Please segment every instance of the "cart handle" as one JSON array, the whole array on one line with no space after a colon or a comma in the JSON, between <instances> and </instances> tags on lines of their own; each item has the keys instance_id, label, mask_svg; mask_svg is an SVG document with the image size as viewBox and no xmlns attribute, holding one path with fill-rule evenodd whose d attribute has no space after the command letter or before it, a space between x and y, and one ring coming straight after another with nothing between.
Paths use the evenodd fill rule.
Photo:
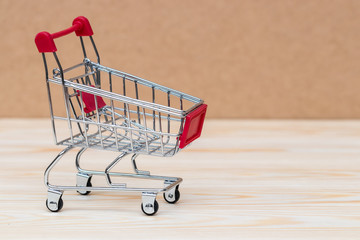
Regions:
<instances>
[{"instance_id":1,"label":"cart handle","mask_svg":"<svg viewBox=\"0 0 360 240\"><path fill-rule=\"evenodd\" d=\"M51 34L45 31L43 32L38 33L35 38L35 42L39 52L41 53L50 52L56 52L57 50L54 40L55 39L69 34L75 31L77 37L78 36L92 36L93 32L90 24L87 18L83 17L84 16L79 16L73 20L72 26L64 30Z\"/></svg>"}]
</instances>

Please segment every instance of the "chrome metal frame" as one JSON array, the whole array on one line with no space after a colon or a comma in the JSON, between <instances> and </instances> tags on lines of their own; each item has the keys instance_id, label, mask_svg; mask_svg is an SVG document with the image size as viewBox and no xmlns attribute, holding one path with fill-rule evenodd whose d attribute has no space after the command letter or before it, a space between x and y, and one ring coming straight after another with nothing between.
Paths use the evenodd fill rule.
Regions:
<instances>
[{"instance_id":1,"label":"chrome metal frame","mask_svg":"<svg viewBox=\"0 0 360 240\"><path fill-rule=\"evenodd\" d=\"M91 191L131 191L142 192L143 210L146 214L151 215L157 212L155 197L158 193L163 192L172 197L176 188L182 182L182 178L151 175L149 171L138 170L135 159L141 154L171 157L179 151L179 138L183 130L185 116L204 102L200 99L118 70L106 67L100 64L100 57L93 39L90 35L90 40L98 62L93 62L88 58L83 37L79 37L84 58L83 62L68 68L63 69L57 54L52 52L57 66L52 70L53 76L49 78L49 69L45 53L42 54L45 70L47 90L53 133L56 145L63 145L68 146L59 153L47 168L44 174L44 182L48 189L48 197L47 206L52 211L58 211L62 206L61 198L64 191L73 190L85 195ZM78 172L76 186L52 185L49 180L51 171L64 155L76 147L80 148L76 156L75 163ZM106 150L120 152L119 156L114 160L103 171L83 169L80 165L81 155L88 149ZM112 177L122 177L148 179L164 181L164 188L139 188L127 187L126 183L115 183ZM55 115L51 90L51 85L61 85L65 104L66 116ZM129 154L132 154L131 161L135 173L124 173L111 171L113 167ZM82 98L84 93L93 94L94 98L96 109L89 113L85 113L85 108ZM58 138L56 121L66 121L69 129L68 137L63 139ZM89 186L88 182L93 175L101 175L106 178L108 186ZM152 102L144 101L140 99L139 86L150 89ZM157 103L156 95L159 91L167 95L167 105ZM122 82L122 93L113 93L113 84L116 80ZM105 99L110 105L100 108L98 106L98 97ZM128 96L128 87L130 83L135 90L135 98ZM102 82L107 79L109 83L109 91L101 89ZM72 72L83 68L83 74L73 76ZM178 108L170 101L177 98ZM184 110L184 102L192 106ZM177 126L177 131L173 131L170 126ZM64 74L72 75L66 79ZM91 133L91 128L98 129Z\"/></svg>"},{"instance_id":2,"label":"chrome metal frame","mask_svg":"<svg viewBox=\"0 0 360 240\"><path fill-rule=\"evenodd\" d=\"M108 181L109 186L99 187L76 186L54 185L50 184L49 178L51 171L59 161L69 150L73 149L73 146L69 146L60 152L47 168L44 174L44 181L49 190L53 192L55 191L62 192L67 190L82 191L126 191L147 192L156 193L165 192L177 186L182 182L182 178L152 175L147 171L138 170L136 164L135 159L139 155L135 154L131 157L135 173L136 174L115 172L110 172L111 169L124 157L128 155L128 153L123 153L118 156L115 160L108 165L104 171L90 170L86 170L80 167L80 160L81 156L87 148L81 148L78 152L76 158L76 167L80 173L84 174L88 176L97 175L104 175ZM114 184L109 176L120 177L126 177L146 179L160 180L164 180L165 188L130 188L125 185L127 184Z\"/></svg>"}]
</instances>

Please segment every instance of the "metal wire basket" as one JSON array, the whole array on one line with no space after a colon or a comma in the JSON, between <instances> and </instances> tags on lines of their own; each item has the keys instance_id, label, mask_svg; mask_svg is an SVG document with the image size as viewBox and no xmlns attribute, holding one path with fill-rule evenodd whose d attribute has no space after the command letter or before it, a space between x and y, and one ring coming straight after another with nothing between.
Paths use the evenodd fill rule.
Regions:
<instances>
[{"instance_id":1,"label":"metal wire basket","mask_svg":"<svg viewBox=\"0 0 360 240\"><path fill-rule=\"evenodd\" d=\"M93 32L88 20L84 17L77 17L70 28L53 34L46 32L41 32L36 35L35 42L39 51L42 55L45 68L47 89L53 133L56 144L68 146L54 159L45 172L45 183L48 188L48 195L47 206L50 211L58 212L63 206L62 195L65 190L75 190L82 194L87 194L91 191L102 190L135 191L142 192L142 209L145 214L152 215L156 213L158 209L156 198L157 193L164 192L165 199L171 203L177 202L180 197L179 186L181 178L150 175L149 171L141 171L137 169L135 158L141 154L168 157L172 156L196 139L200 137L207 107L203 100L118 70L107 67L100 64L100 57L92 36ZM53 185L49 183L49 175L51 170L66 152L76 147L80 149L75 160L78 171L76 186L65 186ZM72 33L74 31L80 40L83 57L82 62L71 67L63 69L58 56L54 39ZM118 157L102 171L86 170L80 167L80 157L86 149L93 149L120 152ZM164 188L130 188L123 184L113 183L112 176L131 177L149 179L164 180ZM131 158L135 172L134 174L115 172L110 171L120 160L128 154L132 154ZM54 110L53 97L53 91L62 91L65 111L57 115ZM104 175L109 185L105 187L96 187L91 184L92 175ZM93 62L89 59L84 37L88 37L97 61ZM51 76L48 58L48 53L52 53L54 65ZM67 124L68 132L64 134L61 127L61 122Z\"/></svg>"}]
</instances>

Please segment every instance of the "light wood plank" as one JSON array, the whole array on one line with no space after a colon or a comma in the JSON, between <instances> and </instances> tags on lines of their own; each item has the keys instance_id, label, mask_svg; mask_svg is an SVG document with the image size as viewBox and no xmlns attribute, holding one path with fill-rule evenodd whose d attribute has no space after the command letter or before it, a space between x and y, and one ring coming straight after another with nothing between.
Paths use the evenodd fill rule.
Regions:
<instances>
[{"instance_id":1,"label":"light wood plank","mask_svg":"<svg viewBox=\"0 0 360 240\"><path fill-rule=\"evenodd\" d=\"M153 173L183 177L180 202L175 205L168 205L161 196L156 197L160 205L158 214L151 217L143 215L140 209L141 197L139 193L117 192L95 192L88 196L81 196L74 192L64 192L64 209L58 213L51 213L45 208L46 189L43 183L43 171L62 148L53 145L49 120L25 119L1 119L0 124L0 162L1 166L0 183L0 239L63 239L67 238L88 239L185 239L360 239L360 121L245 121L207 120L202 138L172 158L161 158L146 156L139 157L139 168L149 170ZM52 176L52 182L62 184L75 184L74 151L60 163ZM111 152L91 151L86 156L86 167L102 169L117 155ZM116 168L131 171L129 160L124 159ZM129 180L130 185L149 185L153 182L140 182ZM104 179L94 177L93 184L104 184Z\"/></svg>"}]
</instances>

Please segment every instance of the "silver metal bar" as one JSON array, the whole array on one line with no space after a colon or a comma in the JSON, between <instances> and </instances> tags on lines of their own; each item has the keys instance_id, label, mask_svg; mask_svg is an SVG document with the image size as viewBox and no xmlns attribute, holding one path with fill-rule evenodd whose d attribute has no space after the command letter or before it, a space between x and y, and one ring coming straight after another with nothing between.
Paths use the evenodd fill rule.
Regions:
<instances>
[{"instance_id":1,"label":"silver metal bar","mask_svg":"<svg viewBox=\"0 0 360 240\"><path fill-rule=\"evenodd\" d=\"M111 72L108 73L109 83L109 88L110 92L113 92L112 83L112 76Z\"/></svg>"},{"instance_id":2,"label":"silver metal bar","mask_svg":"<svg viewBox=\"0 0 360 240\"><path fill-rule=\"evenodd\" d=\"M77 114L73 103L71 97L73 96L69 95L69 102L74 116L77 120L79 118ZM80 102L79 101L77 92L73 89L73 90L75 93L76 99L79 105L80 105ZM80 124L81 123L77 123L78 128L80 133L82 134L82 130Z\"/></svg>"},{"instance_id":3,"label":"silver metal bar","mask_svg":"<svg viewBox=\"0 0 360 240\"><path fill-rule=\"evenodd\" d=\"M80 38L80 40L82 48L84 58L88 58L87 57L86 51L84 43L83 38L82 36L78 37Z\"/></svg>"},{"instance_id":4,"label":"silver metal bar","mask_svg":"<svg viewBox=\"0 0 360 240\"><path fill-rule=\"evenodd\" d=\"M131 121L130 114L128 114L127 120L128 124L128 128L130 133L130 139L131 147L132 151L134 151L133 140L133 136L132 138L133 134L133 130L131 128ZM129 113L129 108L128 104L126 104L126 108Z\"/></svg>"},{"instance_id":5,"label":"silver metal bar","mask_svg":"<svg viewBox=\"0 0 360 240\"><path fill-rule=\"evenodd\" d=\"M135 87L135 91L136 99L140 99L139 98L138 88L137 81L134 81ZM141 107L137 106L137 113L138 119L138 123L141 124L140 119L140 108Z\"/></svg>"},{"instance_id":6,"label":"silver metal bar","mask_svg":"<svg viewBox=\"0 0 360 240\"><path fill-rule=\"evenodd\" d=\"M80 100L81 105L82 119L84 127L84 134L87 148L89 145L89 144L87 132L87 127L85 119L84 105L82 99L83 99L82 96L82 92L80 92L80 94L81 102Z\"/></svg>"},{"instance_id":7,"label":"silver metal bar","mask_svg":"<svg viewBox=\"0 0 360 240\"><path fill-rule=\"evenodd\" d=\"M195 103L199 103L201 104L197 104L186 111L188 113L190 109L190 111L203 103L203 100L200 99L181 92L168 88L167 88L160 85L159 86L163 87L162 91L166 92L170 91L171 95L173 95L177 96L181 98L181 102L183 98L184 99ZM136 77L126 73L125 73L120 76L120 77L132 81L136 81L141 84L142 83L142 79L143 80L153 84L145 85L147 86L161 90L155 86L159 85L155 83L153 83L144 79L138 78ZM121 72L120 71L102 66L102 67L106 69L107 72L111 71L113 75L118 76L117 72ZM89 65L93 64L94 66L98 67L99 64L92 62L89 59L88 62ZM81 63L81 64L76 65L66 70L72 69L79 66L83 65L85 63ZM135 77L133 80L128 78L130 76ZM174 92L178 92L180 94L173 94ZM193 99L191 99L187 98L189 97ZM102 69L101 67L100 71Z\"/></svg>"},{"instance_id":8,"label":"silver metal bar","mask_svg":"<svg viewBox=\"0 0 360 240\"><path fill-rule=\"evenodd\" d=\"M179 117L185 116L191 111L199 106L204 102L202 101L200 102L192 106L192 107L185 111L184 110L180 110L170 107L154 103L152 103L124 96L119 94L113 93L100 89L99 89L85 85L78 84L67 80L65 80L65 86L67 87L71 87L77 90L86 92L95 95L118 101L120 101L128 104L132 104L138 106L145 107L149 109L161 112L165 114L169 114L178 116ZM61 84L60 82L54 79L49 79L49 81L54 83Z\"/></svg>"},{"instance_id":9,"label":"silver metal bar","mask_svg":"<svg viewBox=\"0 0 360 240\"><path fill-rule=\"evenodd\" d=\"M126 96L126 80L124 76L123 79L123 95ZM124 102L124 114L125 118L127 113L126 112L126 105Z\"/></svg>"},{"instance_id":10,"label":"silver metal bar","mask_svg":"<svg viewBox=\"0 0 360 240\"><path fill-rule=\"evenodd\" d=\"M202 100L200 99L195 97L176 90L166 87L163 86L141 78L121 71L107 67L101 65L93 62L90 63L95 66L98 69L102 71L108 72L110 71L114 73L112 74L121 77L125 77L129 80L133 81L137 81L141 84L149 87L153 87L164 92L166 92L170 91L172 95L179 97L183 94L183 98L189 101L194 102L198 102Z\"/></svg>"},{"instance_id":11,"label":"silver metal bar","mask_svg":"<svg viewBox=\"0 0 360 240\"><path fill-rule=\"evenodd\" d=\"M131 158L133 165L134 170L136 174L141 175L150 175L150 173L151 172L147 171L140 170L137 168L136 159L138 156L138 154L133 154L133 156Z\"/></svg>"},{"instance_id":12,"label":"silver metal bar","mask_svg":"<svg viewBox=\"0 0 360 240\"><path fill-rule=\"evenodd\" d=\"M155 112L153 109L153 130L156 131L155 116ZM152 102L155 103L155 89L156 88L152 87Z\"/></svg>"},{"instance_id":13,"label":"silver metal bar","mask_svg":"<svg viewBox=\"0 0 360 240\"><path fill-rule=\"evenodd\" d=\"M149 150L148 135L146 131L145 134L146 147L147 153ZM145 108L143 108L143 119L145 127L145 129L147 129L147 125L145 113Z\"/></svg>"},{"instance_id":14,"label":"silver metal bar","mask_svg":"<svg viewBox=\"0 0 360 240\"><path fill-rule=\"evenodd\" d=\"M181 120L180 127L178 132L178 136L182 136L181 135L183 131L184 120L186 119L182 118ZM176 149L175 153L176 151L177 153L180 149L179 150L179 145L180 137L177 137L176 140L176 145L175 143Z\"/></svg>"},{"instance_id":15,"label":"silver metal bar","mask_svg":"<svg viewBox=\"0 0 360 240\"><path fill-rule=\"evenodd\" d=\"M170 119L170 114L168 114L167 119L167 130L169 134L170 132L170 122L171 124ZM168 107L170 107L170 93L169 91L167 95L168 99ZM166 144L170 141L170 137L168 136L165 144Z\"/></svg>"},{"instance_id":16,"label":"silver metal bar","mask_svg":"<svg viewBox=\"0 0 360 240\"><path fill-rule=\"evenodd\" d=\"M161 134L160 135L160 140L159 138L161 146L161 151L163 155L164 153L164 147L163 140L162 129L161 118L161 114L159 111L159 126Z\"/></svg>"},{"instance_id":17,"label":"silver metal bar","mask_svg":"<svg viewBox=\"0 0 360 240\"><path fill-rule=\"evenodd\" d=\"M77 96L77 92L76 92L72 94L69 94L69 98L76 97Z\"/></svg>"},{"instance_id":18,"label":"silver metal bar","mask_svg":"<svg viewBox=\"0 0 360 240\"><path fill-rule=\"evenodd\" d=\"M116 128L120 128L120 129L136 131L145 133L146 132L150 134L158 135L162 134L165 136L169 135L170 136L174 136L174 137L178 136L178 134L170 133L165 133L167 132L162 133L158 131L154 131L150 129L143 129L131 128L119 125L116 125L105 123L89 122L89 124L99 125L103 127ZM62 117L54 116L54 119L67 121L67 118ZM71 118L71 121L75 122L79 122L82 123L82 120Z\"/></svg>"},{"instance_id":19,"label":"silver metal bar","mask_svg":"<svg viewBox=\"0 0 360 240\"><path fill-rule=\"evenodd\" d=\"M168 134L170 131L170 114L169 113L167 118L168 120ZM170 107L170 92L167 93L168 101L168 107Z\"/></svg>"},{"instance_id":20,"label":"silver metal bar","mask_svg":"<svg viewBox=\"0 0 360 240\"><path fill-rule=\"evenodd\" d=\"M82 168L81 170L80 164L80 160L81 156L87 149L88 148L85 147L81 148L78 152L76 156L75 161L76 168L77 168L79 172L84 172Z\"/></svg>"},{"instance_id":21,"label":"silver metal bar","mask_svg":"<svg viewBox=\"0 0 360 240\"><path fill-rule=\"evenodd\" d=\"M171 122L172 121L176 121L180 122L181 120L181 118L178 118L170 117ZM125 110L122 108L114 107L115 110L121 111ZM153 117L153 114L147 113L145 111L145 114L146 116ZM137 113L137 112L133 110L129 110L131 114L132 113ZM162 119L168 119L168 117L164 116L162 116ZM140 115L144 115L143 114L140 110ZM156 120L158 117L156 114L155 116ZM123 116L122 114L121 116Z\"/></svg>"},{"instance_id":22,"label":"silver metal bar","mask_svg":"<svg viewBox=\"0 0 360 240\"><path fill-rule=\"evenodd\" d=\"M60 152L50 164L47 168L44 173L44 181L45 185L49 188L51 188L51 185L49 183L49 175L51 170L57 163L67 152L73 148L73 146L69 146Z\"/></svg>"},{"instance_id":23,"label":"silver metal bar","mask_svg":"<svg viewBox=\"0 0 360 240\"><path fill-rule=\"evenodd\" d=\"M84 77L89 76L95 73L96 72L91 72L87 73L74 77L67 79L69 81L73 81Z\"/></svg>"},{"instance_id":24,"label":"silver metal bar","mask_svg":"<svg viewBox=\"0 0 360 240\"><path fill-rule=\"evenodd\" d=\"M134 174L128 173L112 172L107 173L111 176L126 177L139 178L148 179L161 180L180 181L178 182L179 184L182 180L181 178L175 177L164 176L152 175L148 175ZM106 173L102 171L91 170L87 170L83 168L81 168L80 164L80 160L83 153L85 152L86 148L82 148L78 153L76 157L76 166L79 172L81 172L85 174L94 175L105 175ZM139 155L137 154L136 153L137 156L136 157Z\"/></svg>"},{"instance_id":25,"label":"silver metal bar","mask_svg":"<svg viewBox=\"0 0 360 240\"><path fill-rule=\"evenodd\" d=\"M53 55L60 70L61 80L63 91L65 105L67 117L68 119L68 125L71 138L73 145L74 143L73 134L72 125L70 121L71 115L70 116L69 105L69 96L68 89L65 85L64 75L63 72L62 67L58 58L56 52L53 52Z\"/></svg>"},{"instance_id":26,"label":"silver metal bar","mask_svg":"<svg viewBox=\"0 0 360 240\"><path fill-rule=\"evenodd\" d=\"M62 191L116 191L137 192L154 192L156 193L165 192L172 188L181 183L182 180L179 180L173 184L163 188L132 188L120 186L102 187L94 187L76 186L72 186L54 185L48 184L48 188L55 190ZM128 176L124 173L125 174L118 174L117 176L127 177L131 177L132 176ZM144 175L136 175L139 176L146 176ZM148 178L151 179L153 178Z\"/></svg>"},{"instance_id":27,"label":"silver metal bar","mask_svg":"<svg viewBox=\"0 0 360 240\"><path fill-rule=\"evenodd\" d=\"M92 36L89 36L90 39L94 50L97 57L98 64L100 64L100 57L96 46Z\"/></svg>"},{"instance_id":28,"label":"silver metal bar","mask_svg":"<svg viewBox=\"0 0 360 240\"><path fill-rule=\"evenodd\" d=\"M111 186L126 187L126 184L114 184L111 180L109 173L112 168L125 156L129 153L124 152L118 156L115 160L106 167L105 172L106 179L108 184Z\"/></svg>"},{"instance_id":29,"label":"silver metal bar","mask_svg":"<svg viewBox=\"0 0 360 240\"><path fill-rule=\"evenodd\" d=\"M64 69L63 72L64 73L68 72L81 66L84 66L86 64L83 62L78 64L77 64L71 67Z\"/></svg>"},{"instance_id":30,"label":"silver metal bar","mask_svg":"<svg viewBox=\"0 0 360 240\"><path fill-rule=\"evenodd\" d=\"M163 154L165 155L163 156L166 156L173 151L174 151L174 153L169 155L171 155L171 156L175 154L176 150L176 148L172 148Z\"/></svg>"},{"instance_id":31,"label":"silver metal bar","mask_svg":"<svg viewBox=\"0 0 360 240\"><path fill-rule=\"evenodd\" d=\"M183 97L181 94L180 99L180 110L183 110Z\"/></svg>"},{"instance_id":32,"label":"silver metal bar","mask_svg":"<svg viewBox=\"0 0 360 240\"><path fill-rule=\"evenodd\" d=\"M100 135L100 138L101 146L104 147L103 142L102 132L101 129L100 119L98 106L97 97L98 96L94 95L95 104L96 108L96 112L98 127L98 131Z\"/></svg>"},{"instance_id":33,"label":"silver metal bar","mask_svg":"<svg viewBox=\"0 0 360 240\"><path fill-rule=\"evenodd\" d=\"M139 178L146 179L162 180L173 181L174 183L166 187L162 188L129 188L122 185L118 186L102 187L96 187L74 186L70 186L54 185L50 184L49 180L49 176L52 169L67 152L73 148L71 145L60 152L57 156L46 169L44 175L44 182L48 189L62 191L68 190L87 191L137 191L142 192L146 191L157 192L164 192L174 187L182 182L182 178L168 177L164 176L148 175L135 174L112 172L107 173L111 176ZM79 160L81 155L87 149L83 148L78 153L76 157L77 168L81 173L93 175L106 175L106 172L88 170L82 169L79 164Z\"/></svg>"},{"instance_id":34,"label":"silver metal bar","mask_svg":"<svg viewBox=\"0 0 360 240\"><path fill-rule=\"evenodd\" d=\"M111 100L112 118L112 124L115 125L116 125L116 121L114 113L115 112L114 109L114 105L113 100ZM114 128L115 134L115 136L116 148L119 149L118 136L117 132L117 128ZM112 92L113 91L112 86L112 81L111 72L109 72L109 82L110 92Z\"/></svg>"},{"instance_id":35,"label":"silver metal bar","mask_svg":"<svg viewBox=\"0 0 360 240\"><path fill-rule=\"evenodd\" d=\"M47 93L49 102L50 114L52 128L54 140L55 144L57 144L57 138L55 125L54 116L52 100L51 96L51 92L50 85L48 79L48 68L45 53L42 53L42 55L45 71L46 83L47 89Z\"/></svg>"}]
</instances>

